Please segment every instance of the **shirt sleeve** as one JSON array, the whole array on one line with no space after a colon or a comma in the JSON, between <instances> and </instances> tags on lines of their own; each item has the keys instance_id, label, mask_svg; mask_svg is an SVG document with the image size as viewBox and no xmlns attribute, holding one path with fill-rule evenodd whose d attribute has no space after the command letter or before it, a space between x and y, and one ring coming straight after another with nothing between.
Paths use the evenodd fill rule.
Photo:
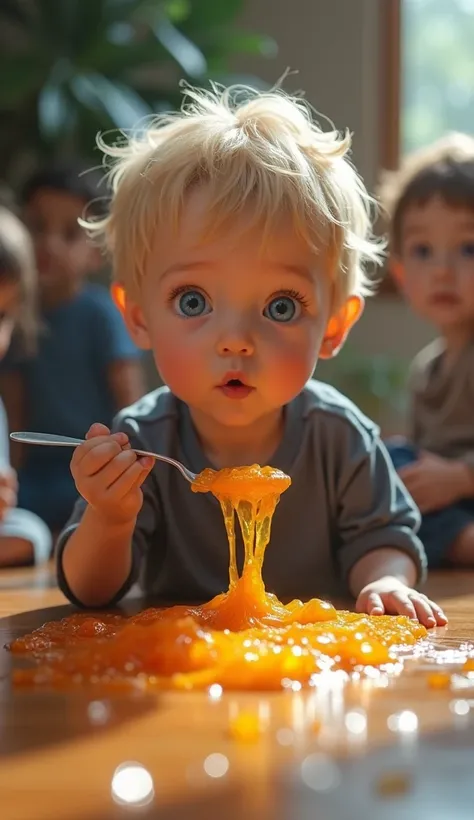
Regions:
<instances>
[{"instance_id":1,"label":"shirt sleeve","mask_svg":"<svg viewBox=\"0 0 474 820\"><path fill-rule=\"evenodd\" d=\"M126 594L140 577L145 563L145 559L153 544L159 544L158 534L163 517L161 511L161 501L152 470L142 486L143 498L143 504L138 516L132 540L132 564L130 573L124 584L104 607L110 607L116 605ZM87 505L82 498L77 501L72 514L57 542L56 549L56 568L59 587L66 597L76 606L84 608L84 604L76 597L70 588L64 572L62 558L67 542L80 523ZM135 422L120 413L113 425L113 430L126 432L129 437L132 447L143 448L143 444L140 440Z\"/></svg>"},{"instance_id":2,"label":"shirt sleeve","mask_svg":"<svg viewBox=\"0 0 474 820\"><path fill-rule=\"evenodd\" d=\"M387 451L379 437L378 431L347 425L344 433L339 442L344 449L342 456L343 467L339 471L337 486L338 508L338 529L340 541L337 556L341 570L346 581L353 566L367 553L382 547L391 547L403 551L414 560L417 568L417 582L424 580L426 572L426 556L423 545L416 534L420 525L420 515L418 509L394 469Z\"/></svg>"},{"instance_id":3,"label":"shirt sleeve","mask_svg":"<svg viewBox=\"0 0 474 820\"><path fill-rule=\"evenodd\" d=\"M135 346L130 337L122 317L108 293L104 291L96 303L96 312L94 326L94 354L104 369L115 361L137 359L141 357L141 351Z\"/></svg>"}]
</instances>

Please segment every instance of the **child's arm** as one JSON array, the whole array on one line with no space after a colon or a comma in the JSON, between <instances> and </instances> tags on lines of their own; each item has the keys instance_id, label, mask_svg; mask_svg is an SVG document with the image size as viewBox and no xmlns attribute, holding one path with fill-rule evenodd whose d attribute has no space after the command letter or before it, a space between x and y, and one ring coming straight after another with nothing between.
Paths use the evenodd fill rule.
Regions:
<instances>
[{"instance_id":1,"label":"child's arm","mask_svg":"<svg viewBox=\"0 0 474 820\"><path fill-rule=\"evenodd\" d=\"M61 563L60 572L70 597L77 603L87 606L102 606L111 602L128 581L132 567L132 537L143 500L142 486L154 463L153 459L137 457L130 447L127 434L120 432L110 434L108 429L102 425L93 425L87 436L87 441L74 452L71 464L71 469L79 493L87 503L83 517L60 551L58 559Z\"/></svg>"},{"instance_id":2,"label":"child's arm","mask_svg":"<svg viewBox=\"0 0 474 820\"><path fill-rule=\"evenodd\" d=\"M352 567L348 579L351 592L357 600L356 607L357 611L366 612L371 615L392 614L402 614L419 621L429 627L447 624L447 619L440 607L421 593L412 588L417 581L417 568L415 562L406 554L399 550L387 547L378 549L368 553Z\"/></svg>"},{"instance_id":3,"label":"child's arm","mask_svg":"<svg viewBox=\"0 0 474 820\"><path fill-rule=\"evenodd\" d=\"M457 502L462 499L474 497L474 469L471 465L474 461L474 453L468 453L465 460L447 459L432 453L422 453L417 461L399 470L400 477L417 504L422 513L426 513L443 508Z\"/></svg>"},{"instance_id":4,"label":"child's arm","mask_svg":"<svg viewBox=\"0 0 474 820\"><path fill-rule=\"evenodd\" d=\"M457 503L460 500L474 497L474 451L467 450L460 459L448 459L429 452L421 452L419 460L400 469L399 475L423 514ZM410 367L408 386L410 401L409 426L408 434L410 439L415 445L422 441L427 415L425 394L428 375L440 353L439 339L419 353ZM463 398L467 406L471 406L474 396L474 378L471 374L470 382L464 387Z\"/></svg>"},{"instance_id":5,"label":"child's arm","mask_svg":"<svg viewBox=\"0 0 474 820\"><path fill-rule=\"evenodd\" d=\"M352 424L347 424L337 430L338 455L336 475L337 522L340 541L337 556L342 573L350 590L357 599L357 609L372 614L404 614L415 617L428 626L446 623L442 610L412 588L423 579L426 568L426 557L423 546L416 534L420 519L419 511L398 477L376 428L364 419L355 419Z\"/></svg>"},{"instance_id":6,"label":"child's arm","mask_svg":"<svg viewBox=\"0 0 474 820\"><path fill-rule=\"evenodd\" d=\"M131 572L132 560L132 541L135 519L122 523L102 518L89 504L79 525L70 537L62 554L62 571L75 600L87 607L100 607L110 602L124 585Z\"/></svg>"}]
</instances>

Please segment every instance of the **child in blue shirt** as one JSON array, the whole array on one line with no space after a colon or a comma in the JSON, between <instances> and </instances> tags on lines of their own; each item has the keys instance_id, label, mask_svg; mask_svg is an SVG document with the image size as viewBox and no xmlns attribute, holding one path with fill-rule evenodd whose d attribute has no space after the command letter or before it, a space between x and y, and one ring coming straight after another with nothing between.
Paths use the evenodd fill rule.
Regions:
<instances>
[{"instance_id":1,"label":"child in blue shirt","mask_svg":"<svg viewBox=\"0 0 474 820\"><path fill-rule=\"evenodd\" d=\"M138 352L106 288L86 282L86 276L99 267L99 254L78 224L78 220L86 211L91 216L104 212L103 193L97 186L97 177L72 164L54 166L38 172L27 183L23 192L24 219L33 237L37 261L42 326L40 330L37 354L32 357L19 356L13 349L3 364L1 383L11 429L26 429L83 437L93 420L99 419L108 424L120 408L139 398L145 392ZM68 455L62 449L36 449L23 450L19 468L19 498L22 505L40 515L54 531L59 531L69 516L77 494L70 472Z\"/></svg>"}]
</instances>

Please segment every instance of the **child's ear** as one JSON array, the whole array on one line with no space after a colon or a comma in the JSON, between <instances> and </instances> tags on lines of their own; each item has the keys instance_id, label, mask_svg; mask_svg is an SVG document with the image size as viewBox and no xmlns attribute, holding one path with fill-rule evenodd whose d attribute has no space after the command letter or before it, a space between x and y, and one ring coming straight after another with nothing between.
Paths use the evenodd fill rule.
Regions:
<instances>
[{"instance_id":1,"label":"child's ear","mask_svg":"<svg viewBox=\"0 0 474 820\"><path fill-rule=\"evenodd\" d=\"M322 344L319 355L323 359L329 359L336 355L344 343L348 334L353 326L358 320L362 314L364 307L364 301L362 297L358 296L351 296L337 313L330 318Z\"/></svg>"},{"instance_id":2,"label":"child's ear","mask_svg":"<svg viewBox=\"0 0 474 820\"><path fill-rule=\"evenodd\" d=\"M396 283L398 287L402 289L404 285L405 273L404 266L399 258L395 256L392 256L389 261L388 268L390 274Z\"/></svg>"},{"instance_id":3,"label":"child's ear","mask_svg":"<svg viewBox=\"0 0 474 820\"><path fill-rule=\"evenodd\" d=\"M117 282L113 282L110 286L110 293L113 301L118 310L123 315L125 311L125 307L126 301L125 291L122 285Z\"/></svg>"},{"instance_id":4,"label":"child's ear","mask_svg":"<svg viewBox=\"0 0 474 820\"><path fill-rule=\"evenodd\" d=\"M127 297L125 289L121 284L114 282L110 287L110 292L114 303L121 314L130 335L133 341L140 349L147 350L151 349L151 344L145 319L142 309L137 303Z\"/></svg>"}]
</instances>

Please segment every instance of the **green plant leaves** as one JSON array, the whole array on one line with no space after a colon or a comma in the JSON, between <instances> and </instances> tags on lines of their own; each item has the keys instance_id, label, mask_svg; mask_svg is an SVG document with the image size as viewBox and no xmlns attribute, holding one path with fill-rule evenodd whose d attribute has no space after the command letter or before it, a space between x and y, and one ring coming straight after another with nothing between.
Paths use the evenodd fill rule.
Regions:
<instances>
[{"instance_id":1,"label":"green plant leaves","mask_svg":"<svg viewBox=\"0 0 474 820\"><path fill-rule=\"evenodd\" d=\"M7 109L17 106L19 101L29 99L41 85L42 81L46 79L48 72L48 65L41 62L41 55L34 51L26 54L3 54L0 60L2 79L0 86L0 107Z\"/></svg>"},{"instance_id":2,"label":"green plant leaves","mask_svg":"<svg viewBox=\"0 0 474 820\"><path fill-rule=\"evenodd\" d=\"M214 27L219 27L223 25L234 24L244 7L244 0L196 0L193 2L189 3L189 13L183 24L186 31L193 30L197 31Z\"/></svg>"},{"instance_id":3,"label":"green plant leaves","mask_svg":"<svg viewBox=\"0 0 474 820\"><path fill-rule=\"evenodd\" d=\"M276 52L272 39L238 29L235 24L244 6L243 0L2 0L0 4L0 70L4 79L0 88L0 116L5 113L0 145L0 176L9 177L24 153L27 157L72 152L86 156L94 156L96 133L105 129L128 129L154 112L179 105L182 98L179 79L202 85L211 79L227 84L231 78L228 74L230 59L239 54L254 54L269 57ZM260 86L255 78L238 76L231 80Z\"/></svg>"},{"instance_id":4,"label":"green plant leaves","mask_svg":"<svg viewBox=\"0 0 474 820\"><path fill-rule=\"evenodd\" d=\"M100 74L83 74L71 79L71 88L77 100L92 111L96 110L107 115L114 127L124 129L131 129L141 120L153 112L141 96L125 84L115 81L115 82Z\"/></svg>"},{"instance_id":5,"label":"green plant leaves","mask_svg":"<svg viewBox=\"0 0 474 820\"><path fill-rule=\"evenodd\" d=\"M195 78L201 77L206 74L207 66L205 57L201 50L187 37L182 33L167 19L162 19L154 28L154 33L158 41L168 52L183 70L188 77Z\"/></svg>"}]
</instances>

